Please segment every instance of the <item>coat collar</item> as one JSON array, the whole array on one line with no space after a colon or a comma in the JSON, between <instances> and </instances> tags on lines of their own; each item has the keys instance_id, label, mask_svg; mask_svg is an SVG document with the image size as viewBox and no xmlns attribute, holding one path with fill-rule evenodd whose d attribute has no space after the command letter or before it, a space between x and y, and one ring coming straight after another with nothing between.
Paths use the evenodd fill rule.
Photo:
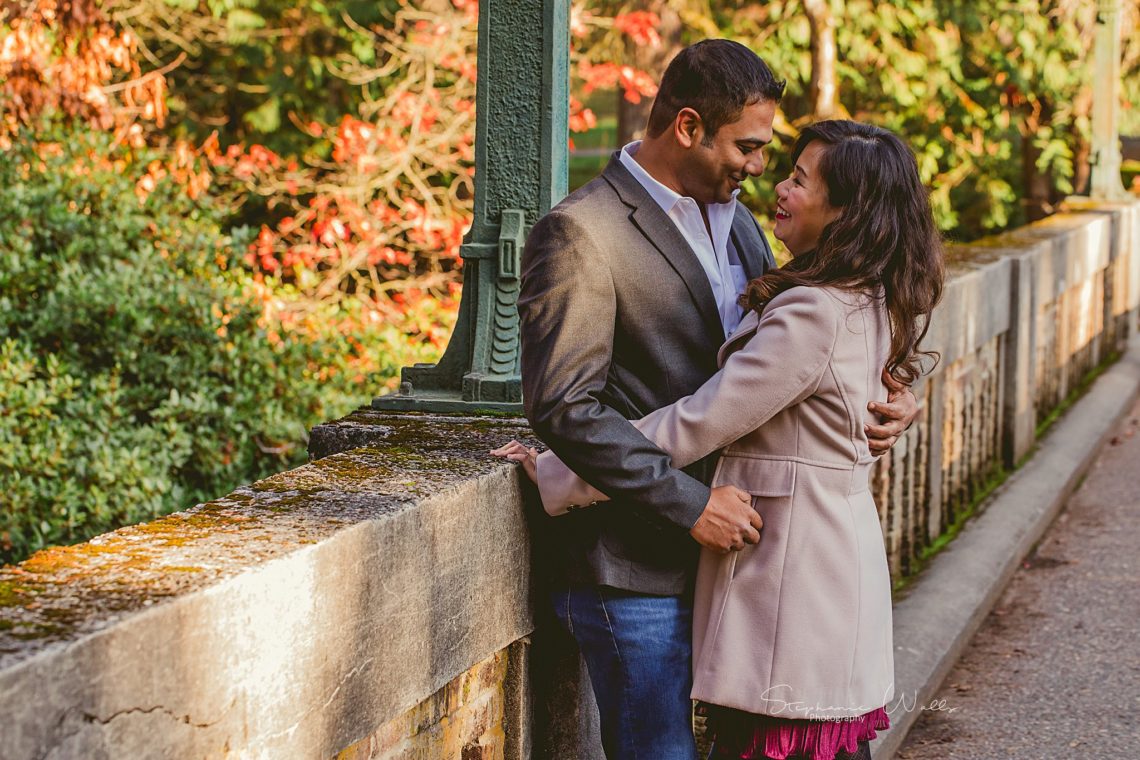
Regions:
<instances>
[{"instance_id":1,"label":"coat collar","mask_svg":"<svg viewBox=\"0 0 1140 760\"><path fill-rule=\"evenodd\" d=\"M759 324L760 314L754 310L749 310L743 317L736 329L724 342L719 349L717 359L718 367L723 365L729 354L736 350L756 332Z\"/></svg>"}]
</instances>

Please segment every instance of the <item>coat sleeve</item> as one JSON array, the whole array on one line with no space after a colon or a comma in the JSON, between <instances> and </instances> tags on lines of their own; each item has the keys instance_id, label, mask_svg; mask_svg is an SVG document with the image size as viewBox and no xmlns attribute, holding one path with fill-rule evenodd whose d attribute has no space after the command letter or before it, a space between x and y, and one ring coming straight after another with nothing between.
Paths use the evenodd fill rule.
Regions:
<instances>
[{"instance_id":1,"label":"coat sleeve","mask_svg":"<svg viewBox=\"0 0 1140 760\"><path fill-rule=\"evenodd\" d=\"M610 367L617 315L617 295L604 248L596 244L588 227L569 213L556 209L539 221L529 235L524 254L521 288L518 303L521 331L524 408L533 429L571 470L600 492L645 506L687 530L696 522L708 500L709 487L672 466L668 455L644 436L616 410L601 402ZM549 492L542 495L547 509L564 498Z\"/></svg>"},{"instance_id":2,"label":"coat sleeve","mask_svg":"<svg viewBox=\"0 0 1140 760\"><path fill-rule=\"evenodd\" d=\"M722 368L697 391L634 422L636 428L670 454L673 467L688 465L753 431L777 413L807 398L818 386L829 365L838 333L840 315L832 299L819 289L802 287L786 291L771 301L761 317L756 332L742 348L729 355ZM601 494L581 480L551 452L544 452L538 459L539 485L547 511L555 515L565 511L565 504L602 500Z\"/></svg>"}]
</instances>

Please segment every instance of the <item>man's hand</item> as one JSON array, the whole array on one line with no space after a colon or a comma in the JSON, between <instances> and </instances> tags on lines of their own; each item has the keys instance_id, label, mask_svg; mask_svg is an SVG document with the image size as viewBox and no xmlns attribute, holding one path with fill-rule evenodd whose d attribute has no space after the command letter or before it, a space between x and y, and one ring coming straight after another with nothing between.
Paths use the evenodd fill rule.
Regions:
<instances>
[{"instance_id":1,"label":"man's hand","mask_svg":"<svg viewBox=\"0 0 1140 760\"><path fill-rule=\"evenodd\" d=\"M876 457L885 454L897 441L899 436L909 427L920 411L917 400L909 388L899 383L884 370L883 381L888 389L888 398L886 403L872 402L868 404L869 411L881 418L883 424L866 424L865 428L871 453Z\"/></svg>"},{"instance_id":2,"label":"man's hand","mask_svg":"<svg viewBox=\"0 0 1140 760\"><path fill-rule=\"evenodd\" d=\"M521 464L524 472L532 482L537 483L537 477L536 462L538 454L536 448L526 446L515 440L513 440L501 447L490 451L491 455Z\"/></svg>"},{"instance_id":3,"label":"man's hand","mask_svg":"<svg viewBox=\"0 0 1140 760\"><path fill-rule=\"evenodd\" d=\"M758 544L763 523L759 514L752 508L750 494L729 485L713 488L704 510L690 531L693 538L704 547L723 554L733 550L743 549L745 544Z\"/></svg>"}]
</instances>

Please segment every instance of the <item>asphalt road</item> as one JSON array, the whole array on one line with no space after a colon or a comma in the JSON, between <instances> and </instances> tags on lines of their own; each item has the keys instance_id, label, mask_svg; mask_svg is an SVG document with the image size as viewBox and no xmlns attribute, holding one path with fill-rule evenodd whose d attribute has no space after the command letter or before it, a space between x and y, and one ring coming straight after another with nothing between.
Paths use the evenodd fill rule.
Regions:
<instances>
[{"instance_id":1,"label":"asphalt road","mask_svg":"<svg viewBox=\"0 0 1140 760\"><path fill-rule=\"evenodd\" d=\"M897 760L1076 759L1127 758L1140 756L1140 454L1140 401L1136 402L1097 458L1086 478L1037 547L1022 564L1000 600L938 692L937 710L925 710L896 755Z\"/></svg>"}]
</instances>

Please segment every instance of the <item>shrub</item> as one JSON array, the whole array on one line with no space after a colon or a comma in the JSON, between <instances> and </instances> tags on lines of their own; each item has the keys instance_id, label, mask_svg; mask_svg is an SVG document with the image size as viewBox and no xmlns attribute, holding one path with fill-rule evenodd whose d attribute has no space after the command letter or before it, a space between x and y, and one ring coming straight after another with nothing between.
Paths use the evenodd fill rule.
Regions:
<instances>
[{"instance_id":1,"label":"shrub","mask_svg":"<svg viewBox=\"0 0 1140 760\"><path fill-rule=\"evenodd\" d=\"M184 507L303 460L307 428L367 400L407 359L430 360L437 352L434 343L412 346L392 325L374 325L363 335L338 330L334 314L318 328L302 332L277 325L266 306L286 302L289 294L272 293L251 280L241 263L250 236L224 233L208 193L193 201L173 179L154 182L153 155L112 144L105 134L70 132L0 153L0 396L0 558L11 561L47 544L77 541L106 530Z\"/></svg>"}]
</instances>

